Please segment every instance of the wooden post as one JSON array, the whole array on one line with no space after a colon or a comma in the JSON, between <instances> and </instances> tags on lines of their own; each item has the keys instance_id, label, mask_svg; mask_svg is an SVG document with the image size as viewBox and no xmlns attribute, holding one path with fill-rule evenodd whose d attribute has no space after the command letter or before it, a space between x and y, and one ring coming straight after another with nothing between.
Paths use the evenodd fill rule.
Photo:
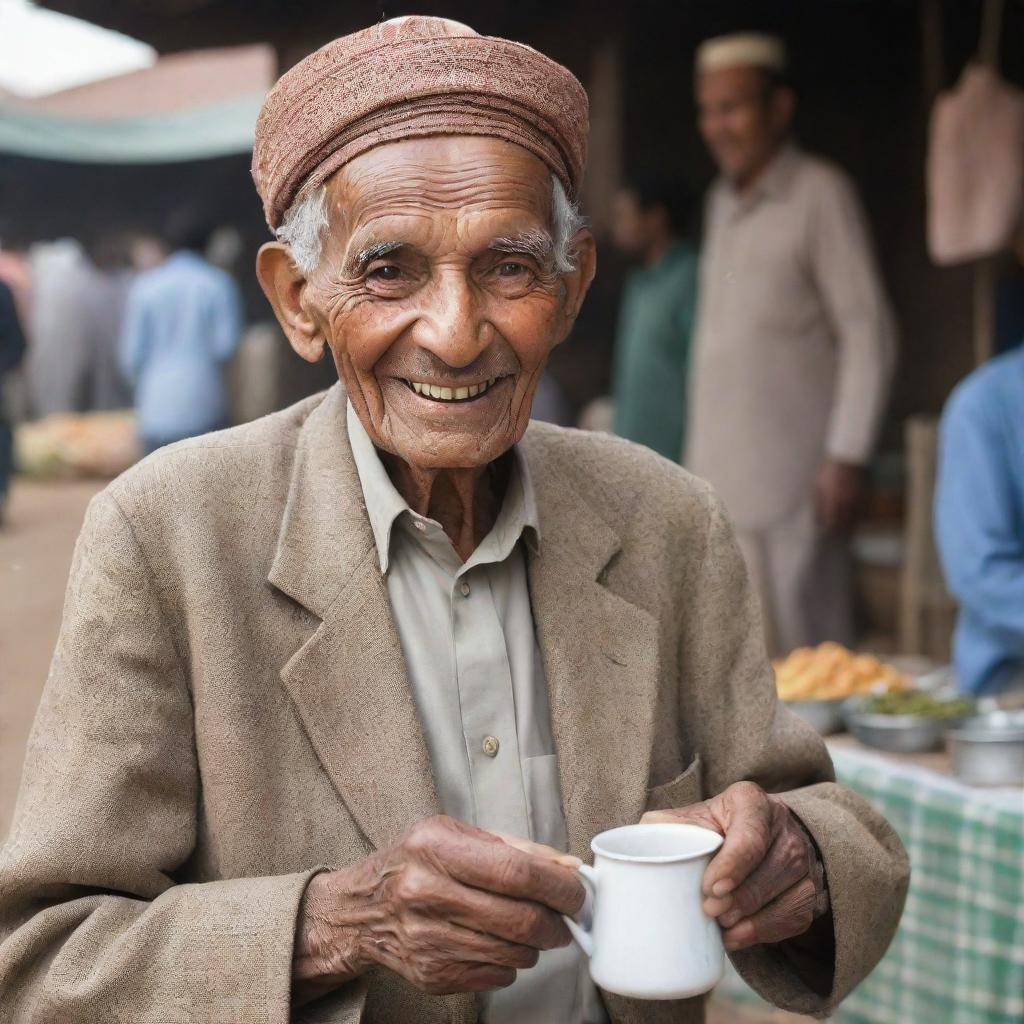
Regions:
<instances>
[{"instance_id":1,"label":"wooden post","mask_svg":"<svg viewBox=\"0 0 1024 1024\"><path fill-rule=\"evenodd\" d=\"M980 365L988 361L993 354L995 327L995 282L998 257L990 256L978 260L975 264L973 274L973 327L975 364Z\"/></svg>"},{"instance_id":2,"label":"wooden post","mask_svg":"<svg viewBox=\"0 0 1024 1024\"><path fill-rule=\"evenodd\" d=\"M584 209L594 230L600 233L608 228L612 200L622 178L623 126L623 82L620 46L618 39L610 38L601 42L593 52L588 87L590 102L590 127L588 165L583 191Z\"/></svg>"}]
</instances>

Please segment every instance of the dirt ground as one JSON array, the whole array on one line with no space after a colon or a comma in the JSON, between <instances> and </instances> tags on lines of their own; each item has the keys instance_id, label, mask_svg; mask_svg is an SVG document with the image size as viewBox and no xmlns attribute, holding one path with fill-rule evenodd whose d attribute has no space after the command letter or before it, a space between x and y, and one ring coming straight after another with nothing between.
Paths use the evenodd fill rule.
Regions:
<instances>
[{"instance_id":1,"label":"dirt ground","mask_svg":"<svg viewBox=\"0 0 1024 1024\"><path fill-rule=\"evenodd\" d=\"M6 835L14 805L26 740L45 679L59 627L65 587L73 549L89 499L103 486L101 482L27 482L19 479L13 487L5 529L0 530L0 836ZM716 997L709 1010L708 1024L793 1024L810 1018L739 1008Z\"/></svg>"},{"instance_id":2,"label":"dirt ground","mask_svg":"<svg viewBox=\"0 0 1024 1024\"><path fill-rule=\"evenodd\" d=\"M6 834L15 800L27 736L45 679L59 628L64 591L74 545L88 501L103 485L99 482L66 481L43 483L14 481L4 527L0 532L0 835Z\"/></svg>"}]
</instances>

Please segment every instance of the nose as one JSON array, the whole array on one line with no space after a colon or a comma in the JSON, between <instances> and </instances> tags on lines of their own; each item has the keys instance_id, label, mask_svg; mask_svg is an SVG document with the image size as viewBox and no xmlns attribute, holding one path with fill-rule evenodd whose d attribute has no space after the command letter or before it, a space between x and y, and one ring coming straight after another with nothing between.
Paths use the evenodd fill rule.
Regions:
<instances>
[{"instance_id":1,"label":"nose","mask_svg":"<svg viewBox=\"0 0 1024 1024\"><path fill-rule=\"evenodd\" d=\"M490 344L492 332L483 314L482 298L464 273L456 268L451 268L437 274L432 282L422 292L424 303L412 332L412 339L416 344L432 353L445 364L454 368L461 368L471 364Z\"/></svg>"}]
</instances>

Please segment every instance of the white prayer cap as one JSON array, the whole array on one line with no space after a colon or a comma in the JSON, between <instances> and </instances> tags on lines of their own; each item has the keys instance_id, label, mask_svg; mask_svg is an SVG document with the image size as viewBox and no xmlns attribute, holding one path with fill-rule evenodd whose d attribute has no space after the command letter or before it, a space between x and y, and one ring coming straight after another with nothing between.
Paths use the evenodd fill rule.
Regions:
<instances>
[{"instance_id":1,"label":"white prayer cap","mask_svg":"<svg viewBox=\"0 0 1024 1024\"><path fill-rule=\"evenodd\" d=\"M696 54L696 70L698 74L729 68L751 66L783 74L786 70L787 60L785 45L779 37L761 33L738 33L711 38L700 45Z\"/></svg>"}]
</instances>

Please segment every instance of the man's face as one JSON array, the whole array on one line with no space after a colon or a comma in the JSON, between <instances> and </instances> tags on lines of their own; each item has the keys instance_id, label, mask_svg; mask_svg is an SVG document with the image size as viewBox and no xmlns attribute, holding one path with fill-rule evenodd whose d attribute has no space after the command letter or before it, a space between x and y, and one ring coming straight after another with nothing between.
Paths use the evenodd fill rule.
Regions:
<instances>
[{"instance_id":1,"label":"man's face","mask_svg":"<svg viewBox=\"0 0 1024 1024\"><path fill-rule=\"evenodd\" d=\"M344 166L327 184L329 226L320 263L302 294L302 304L328 344L356 411L375 444L420 469L465 468L485 465L509 449L525 432L537 383L552 348L566 337L582 297L577 284L581 271L561 277L554 272L550 172L541 161L522 148L497 140L472 137L438 137L381 145Z\"/></svg>"},{"instance_id":2,"label":"man's face","mask_svg":"<svg viewBox=\"0 0 1024 1024\"><path fill-rule=\"evenodd\" d=\"M706 72L698 75L696 85L699 129L721 172L734 181L742 183L767 164L788 128L791 111L791 97L785 89L769 89L764 73L754 67L739 67Z\"/></svg>"}]
</instances>

